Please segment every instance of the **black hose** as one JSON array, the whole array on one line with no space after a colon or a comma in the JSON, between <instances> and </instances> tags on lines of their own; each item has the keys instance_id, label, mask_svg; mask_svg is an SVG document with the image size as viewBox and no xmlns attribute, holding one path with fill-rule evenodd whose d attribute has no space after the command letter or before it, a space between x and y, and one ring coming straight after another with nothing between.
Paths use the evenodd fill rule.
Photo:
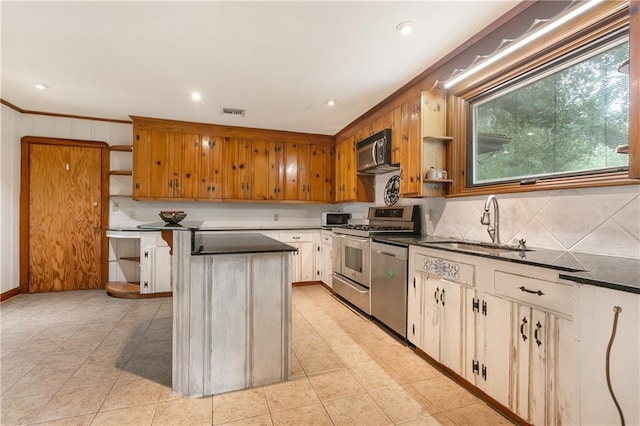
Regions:
<instances>
[{"instance_id":1,"label":"black hose","mask_svg":"<svg viewBox=\"0 0 640 426\"><path fill-rule=\"evenodd\" d=\"M621 426L625 426L625 422L623 413L621 408L616 398L611 384L610 371L610 354L613 343L616 335L617 327L618 316L622 309L618 306L614 306L613 310L614 310L613 326L611 336L607 347L606 354L606 378L609 391L618 411L620 418Z\"/></svg>"}]
</instances>

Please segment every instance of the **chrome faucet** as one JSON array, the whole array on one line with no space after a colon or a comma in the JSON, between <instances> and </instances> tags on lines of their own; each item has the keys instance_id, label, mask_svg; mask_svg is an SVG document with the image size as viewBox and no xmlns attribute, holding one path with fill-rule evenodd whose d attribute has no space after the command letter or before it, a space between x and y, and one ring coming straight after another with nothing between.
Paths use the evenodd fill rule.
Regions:
<instances>
[{"instance_id":1,"label":"chrome faucet","mask_svg":"<svg viewBox=\"0 0 640 426\"><path fill-rule=\"evenodd\" d=\"M499 210L498 201L495 195L489 195L485 202L484 209L483 213L481 217L481 224L488 225L487 231L491 238L494 244L500 244L499 227ZM493 201L494 209L494 222L493 227L491 224L490 205Z\"/></svg>"}]
</instances>

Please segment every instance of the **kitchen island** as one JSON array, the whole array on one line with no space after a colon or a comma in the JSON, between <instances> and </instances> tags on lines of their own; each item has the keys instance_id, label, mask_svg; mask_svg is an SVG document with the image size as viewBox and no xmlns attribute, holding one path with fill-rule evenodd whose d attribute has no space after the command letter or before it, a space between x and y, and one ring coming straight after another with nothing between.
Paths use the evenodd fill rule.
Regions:
<instances>
[{"instance_id":1,"label":"kitchen island","mask_svg":"<svg viewBox=\"0 0 640 426\"><path fill-rule=\"evenodd\" d=\"M194 226L165 226L159 223L156 229L171 231L173 296L172 381L172 392L184 397L199 397L289 380L291 336L291 294L290 257L295 248L258 233L239 234L225 233L207 233ZM145 230L156 225L144 225Z\"/></svg>"}]
</instances>

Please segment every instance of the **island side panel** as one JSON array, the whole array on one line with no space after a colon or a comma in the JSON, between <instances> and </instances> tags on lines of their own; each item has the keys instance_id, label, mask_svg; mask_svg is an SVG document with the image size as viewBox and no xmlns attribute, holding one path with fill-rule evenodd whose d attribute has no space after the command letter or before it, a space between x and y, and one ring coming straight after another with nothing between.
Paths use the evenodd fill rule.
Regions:
<instances>
[{"instance_id":1,"label":"island side panel","mask_svg":"<svg viewBox=\"0 0 640 426\"><path fill-rule=\"evenodd\" d=\"M273 252L252 254L191 255L191 233L176 231L174 235L173 276L174 280L173 375L173 392L184 397L199 397L288 380L290 368L291 322L291 277L289 252Z\"/></svg>"},{"instance_id":2,"label":"island side panel","mask_svg":"<svg viewBox=\"0 0 640 426\"><path fill-rule=\"evenodd\" d=\"M208 303L211 308L212 316L211 331L213 347L209 361L211 374L211 387L206 390L206 394L220 393L250 387L250 369L249 356L251 345L251 317L253 309L250 296L252 284L249 273L251 260L251 255L217 255L215 256L203 256L211 265L210 273L205 279L205 285L212 289L211 298Z\"/></svg>"},{"instance_id":3,"label":"island side panel","mask_svg":"<svg viewBox=\"0 0 640 426\"><path fill-rule=\"evenodd\" d=\"M289 379L291 326L291 279L289 253L275 253L261 256L253 256L251 264L252 298L253 313L252 324L252 339L253 343L251 358L252 372L251 387L269 384Z\"/></svg>"},{"instance_id":4,"label":"island side panel","mask_svg":"<svg viewBox=\"0 0 640 426\"><path fill-rule=\"evenodd\" d=\"M173 231L173 240L172 270L173 288L173 313L172 366L172 391L181 396L189 396L189 363L190 309L189 303L191 298L190 294L191 270L191 233L182 231Z\"/></svg>"}]
</instances>

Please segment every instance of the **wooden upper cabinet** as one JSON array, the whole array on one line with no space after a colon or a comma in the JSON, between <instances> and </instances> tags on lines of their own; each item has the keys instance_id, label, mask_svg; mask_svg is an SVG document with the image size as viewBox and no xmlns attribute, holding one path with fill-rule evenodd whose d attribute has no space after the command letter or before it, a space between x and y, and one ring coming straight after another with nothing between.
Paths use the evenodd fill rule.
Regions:
<instances>
[{"instance_id":1,"label":"wooden upper cabinet","mask_svg":"<svg viewBox=\"0 0 640 426\"><path fill-rule=\"evenodd\" d=\"M202 135L201 138L199 198L204 199L222 199L223 195L223 169L224 165L223 148L223 138L219 137L214 137L210 135Z\"/></svg>"},{"instance_id":2,"label":"wooden upper cabinet","mask_svg":"<svg viewBox=\"0 0 640 426\"><path fill-rule=\"evenodd\" d=\"M401 107L396 107L388 116L388 126L384 126L391 129L391 160L392 164L399 164L401 161L401 145L402 141L401 120L402 115L401 111Z\"/></svg>"},{"instance_id":3,"label":"wooden upper cabinet","mask_svg":"<svg viewBox=\"0 0 640 426\"><path fill-rule=\"evenodd\" d=\"M331 202L333 197L333 151L330 146L320 145L309 145L309 168L307 173L309 185L308 201L325 202Z\"/></svg>"},{"instance_id":4,"label":"wooden upper cabinet","mask_svg":"<svg viewBox=\"0 0 640 426\"><path fill-rule=\"evenodd\" d=\"M175 144L175 149L179 150L175 158L180 160L180 165L178 168L178 175L175 180L173 191L173 197L178 198L190 198L197 199L200 195L200 174L202 145L201 144L202 136L198 134L188 133L182 134L182 144Z\"/></svg>"},{"instance_id":5,"label":"wooden upper cabinet","mask_svg":"<svg viewBox=\"0 0 640 426\"><path fill-rule=\"evenodd\" d=\"M445 121L445 96L444 91L437 89L428 92L424 92L418 97L403 104L400 110L400 163L401 171L400 192L402 197L444 196L444 186L448 183L443 181L427 181L425 176L429 168L444 169L446 165L446 144L452 139L446 136Z\"/></svg>"},{"instance_id":6,"label":"wooden upper cabinet","mask_svg":"<svg viewBox=\"0 0 640 426\"><path fill-rule=\"evenodd\" d=\"M420 133L420 98L416 98L402 105L401 110L401 131L400 162L401 166L400 179L400 192L402 196L408 197L421 195L421 177L420 173L421 165L421 147L422 139Z\"/></svg>"},{"instance_id":7,"label":"wooden upper cabinet","mask_svg":"<svg viewBox=\"0 0 640 426\"><path fill-rule=\"evenodd\" d=\"M223 187L223 198L228 199L252 199L251 167L252 147L252 141L248 139L234 138L229 138L225 137L224 150L224 161L225 179Z\"/></svg>"},{"instance_id":8,"label":"wooden upper cabinet","mask_svg":"<svg viewBox=\"0 0 640 426\"><path fill-rule=\"evenodd\" d=\"M279 166L277 158L277 152L273 144L265 140L254 140L252 143L252 157L251 162L252 184L252 198L258 200L273 200L278 195L276 189L278 186L277 179L278 181L277 173Z\"/></svg>"},{"instance_id":9,"label":"wooden upper cabinet","mask_svg":"<svg viewBox=\"0 0 640 426\"><path fill-rule=\"evenodd\" d=\"M133 170L133 199L247 200L331 202L333 190L333 161L332 138L328 136L300 134L304 141L296 141L297 134L265 130L238 128L133 117L134 123Z\"/></svg>"},{"instance_id":10,"label":"wooden upper cabinet","mask_svg":"<svg viewBox=\"0 0 640 426\"><path fill-rule=\"evenodd\" d=\"M149 196L150 159L150 131L146 130L138 130L134 132L133 143L133 147L132 194L132 199L137 199Z\"/></svg>"},{"instance_id":11,"label":"wooden upper cabinet","mask_svg":"<svg viewBox=\"0 0 640 426\"><path fill-rule=\"evenodd\" d=\"M339 143L336 147L336 189L335 194L337 202L341 202L358 201L358 187L357 182L358 180L356 167L355 142L355 138L352 136Z\"/></svg>"}]
</instances>

